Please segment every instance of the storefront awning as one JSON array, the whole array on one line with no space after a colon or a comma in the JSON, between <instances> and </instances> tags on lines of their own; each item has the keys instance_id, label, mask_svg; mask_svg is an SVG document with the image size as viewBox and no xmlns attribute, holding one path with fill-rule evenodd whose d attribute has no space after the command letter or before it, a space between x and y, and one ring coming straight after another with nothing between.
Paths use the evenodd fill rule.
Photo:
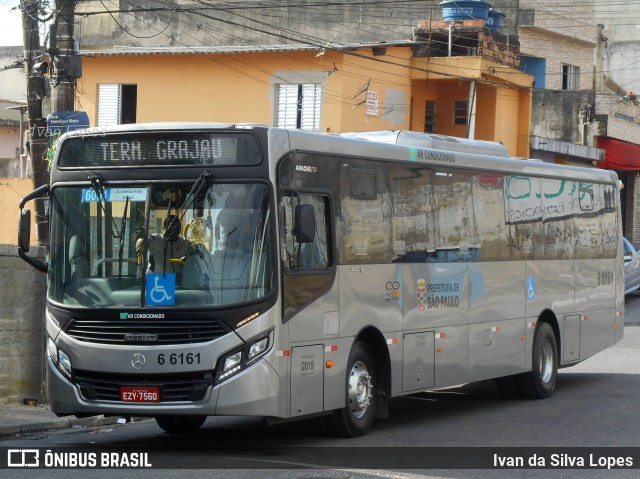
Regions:
<instances>
[{"instance_id":1,"label":"storefront awning","mask_svg":"<svg viewBox=\"0 0 640 479\"><path fill-rule=\"evenodd\" d=\"M598 137L597 146L605 150L605 160L598 162L598 167L605 169L616 170L640 170L640 145L612 138L604 137Z\"/></svg>"}]
</instances>

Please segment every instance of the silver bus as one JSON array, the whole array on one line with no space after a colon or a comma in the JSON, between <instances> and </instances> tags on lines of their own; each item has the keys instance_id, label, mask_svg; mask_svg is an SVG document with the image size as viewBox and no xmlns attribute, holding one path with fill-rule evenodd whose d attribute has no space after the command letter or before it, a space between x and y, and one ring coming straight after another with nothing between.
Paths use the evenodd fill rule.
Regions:
<instances>
[{"instance_id":1,"label":"silver bus","mask_svg":"<svg viewBox=\"0 0 640 479\"><path fill-rule=\"evenodd\" d=\"M49 401L54 414L83 416L96 414L153 417L165 432L197 431L208 415L257 415L273 422L324 414L339 436L364 435L376 417L387 417L389 398L492 378L504 395L546 399L555 389L558 368L571 366L611 346L622 338L624 321L623 256L618 181L614 172L513 159L500 144L405 132L328 135L256 125L171 123L129 125L67 133L58 140L50 181L22 199L18 253L47 276L46 322ZM38 198L49 199L49 240L47 262L29 256L30 212L24 204Z\"/></svg>"}]
</instances>

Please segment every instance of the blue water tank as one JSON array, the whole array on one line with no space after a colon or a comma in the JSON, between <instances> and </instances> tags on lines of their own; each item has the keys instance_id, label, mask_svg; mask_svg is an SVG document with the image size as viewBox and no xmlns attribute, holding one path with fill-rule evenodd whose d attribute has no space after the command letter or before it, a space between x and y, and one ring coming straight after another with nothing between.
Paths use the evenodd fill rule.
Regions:
<instances>
[{"instance_id":1,"label":"blue water tank","mask_svg":"<svg viewBox=\"0 0 640 479\"><path fill-rule=\"evenodd\" d=\"M444 0L440 2L442 14L445 21L468 20L488 20L488 13L491 5L487 2L483 0Z\"/></svg>"},{"instance_id":2,"label":"blue water tank","mask_svg":"<svg viewBox=\"0 0 640 479\"><path fill-rule=\"evenodd\" d=\"M504 12L490 8L488 12L488 18L486 22L486 26L492 31L499 32L502 25L502 21L505 16Z\"/></svg>"}]
</instances>

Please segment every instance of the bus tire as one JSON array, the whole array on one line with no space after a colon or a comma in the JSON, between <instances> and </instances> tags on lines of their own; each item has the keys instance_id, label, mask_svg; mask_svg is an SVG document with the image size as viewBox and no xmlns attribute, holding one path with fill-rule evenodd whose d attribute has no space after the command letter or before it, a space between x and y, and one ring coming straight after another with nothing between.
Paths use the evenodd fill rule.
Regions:
<instances>
[{"instance_id":1,"label":"bus tire","mask_svg":"<svg viewBox=\"0 0 640 479\"><path fill-rule=\"evenodd\" d=\"M348 363L346 382L346 406L333 412L331 418L331 423L336 434L342 437L356 437L363 436L371 427L374 419L377 401L374 391L376 374L373 357L369 348L363 341L356 341L351 350Z\"/></svg>"},{"instance_id":2,"label":"bus tire","mask_svg":"<svg viewBox=\"0 0 640 479\"><path fill-rule=\"evenodd\" d=\"M187 434L196 432L206 420L206 416L194 415L174 415L172 416L159 416L155 417L158 426L166 432L174 434Z\"/></svg>"},{"instance_id":3,"label":"bus tire","mask_svg":"<svg viewBox=\"0 0 640 479\"><path fill-rule=\"evenodd\" d=\"M552 328L548 323L539 323L534 336L532 370L519 376L520 389L525 397L535 399L543 399L551 396L555 388L557 378L558 364L558 353L556 337Z\"/></svg>"}]
</instances>

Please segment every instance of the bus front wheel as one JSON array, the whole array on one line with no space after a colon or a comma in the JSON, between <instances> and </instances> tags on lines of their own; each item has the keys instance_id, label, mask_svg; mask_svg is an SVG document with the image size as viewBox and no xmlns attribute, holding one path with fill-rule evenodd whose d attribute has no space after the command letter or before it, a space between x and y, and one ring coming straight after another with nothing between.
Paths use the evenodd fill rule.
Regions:
<instances>
[{"instance_id":1,"label":"bus front wheel","mask_svg":"<svg viewBox=\"0 0 640 479\"><path fill-rule=\"evenodd\" d=\"M331 420L334 431L337 435L344 437L358 437L363 435L371 428L375 414L376 404L376 398L374 381L376 377L373 357L369 348L364 342L356 341L353 346L349 356L346 383L346 406L333 412Z\"/></svg>"},{"instance_id":2,"label":"bus front wheel","mask_svg":"<svg viewBox=\"0 0 640 479\"><path fill-rule=\"evenodd\" d=\"M186 415L184 416L178 415L172 416L159 416L154 418L160 428L169 433L182 434L194 433L199 429L206 420L206 416L194 415Z\"/></svg>"},{"instance_id":3,"label":"bus front wheel","mask_svg":"<svg viewBox=\"0 0 640 479\"><path fill-rule=\"evenodd\" d=\"M533 367L532 371L522 374L519 378L520 389L525 397L536 399L543 399L551 396L555 388L557 378L558 362L558 353L556 337L552 328L548 323L539 323L538 327L535 333L533 347Z\"/></svg>"}]
</instances>

